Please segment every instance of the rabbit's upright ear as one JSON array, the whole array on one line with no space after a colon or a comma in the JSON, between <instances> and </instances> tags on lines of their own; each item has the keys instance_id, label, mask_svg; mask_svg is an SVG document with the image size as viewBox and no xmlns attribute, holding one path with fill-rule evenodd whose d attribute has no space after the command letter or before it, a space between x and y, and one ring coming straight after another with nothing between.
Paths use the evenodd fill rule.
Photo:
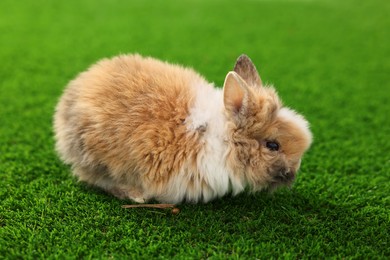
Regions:
<instances>
[{"instance_id":1,"label":"rabbit's upright ear","mask_svg":"<svg viewBox=\"0 0 390 260\"><path fill-rule=\"evenodd\" d=\"M240 75L245 82L250 86L255 86L260 87L262 86L262 82L260 77L255 66L251 60L247 55L243 54L238 58L234 67L234 71L239 75Z\"/></svg>"},{"instance_id":2,"label":"rabbit's upright ear","mask_svg":"<svg viewBox=\"0 0 390 260\"><path fill-rule=\"evenodd\" d=\"M224 104L225 108L228 112L234 116L245 115L248 108L249 96L249 90L247 85L243 79L235 72L231 71L227 75L225 79L224 86Z\"/></svg>"}]
</instances>

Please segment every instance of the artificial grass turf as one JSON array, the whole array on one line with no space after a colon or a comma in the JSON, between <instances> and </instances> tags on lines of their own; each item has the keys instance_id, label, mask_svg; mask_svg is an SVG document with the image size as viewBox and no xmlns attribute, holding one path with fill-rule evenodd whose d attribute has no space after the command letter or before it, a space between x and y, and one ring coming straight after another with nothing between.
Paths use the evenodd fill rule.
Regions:
<instances>
[{"instance_id":1,"label":"artificial grass turf","mask_svg":"<svg viewBox=\"0 0 390 260\"><path fill-rule=\"evenodd\" d=\"M0 5L0 94L0 258L222 258L390 258L389 228L390 224L390 179L389 66L390 46L388 30L390 5L388 1L250 1L155 1L148 3L141 1L19 1L1 0ZM75 75L100 58L131 52L137 52L193 67L219 86L239 54L247 53L258 67L263 81L274 83L285 103L303 113L311 123L315 139L313 146L305 157L296 183L291 190L280 190L271 195L264 193L226 197L208 204L180 205L181 214L173 215L166 211L146 209L124 210L120 206L127 203L78 183L71 177L69 168L61 163L54 152L51 126L53 109L64 87Z\"/></svg>"}]
</instances>

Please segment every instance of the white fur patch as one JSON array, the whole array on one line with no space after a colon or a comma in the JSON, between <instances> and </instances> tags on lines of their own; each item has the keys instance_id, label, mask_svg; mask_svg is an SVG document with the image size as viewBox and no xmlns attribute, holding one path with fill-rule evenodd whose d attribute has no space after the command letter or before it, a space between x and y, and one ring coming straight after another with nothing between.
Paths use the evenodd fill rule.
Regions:
<instances>
[{"instance_id":1,"label":"white fur patch","mask_svg":"<svg viewBox=\"0 0 390 260\"><path fill-rule=\"evenodd\" d=\"M304 117L298 114L293 110L285 107L284 107L279 110L278 116L282 119L293 122L311 139L312 139L312 135L309 129L309 123L306 121Z\"/></svg>"},{"instance_id":2,"label":"white fur patch","mask_svg":"<svg viewBox=\"0 0 390 260\"><path fill-rule=\"evenodd\" d=\"M200 84L192 87L196 90L196 95L194 105L190 110L190 114L186 121L188 130L191 131L196 130L200 127L208 125L210 123L215 125L220 128L218 132L222 133L224 127L223 123L225 123L223 113L224 108L222 94L221 90L215 88L211 85Z\"/></svg>"},{"instance_id":3,"label":"white fur patch","mask_svg":"<svg viewBox=\"0 0 390 260\"><path fill-rule=\"evenodd\" d=\"M202 200L205 202L224 195L231 191L234 195L244 190L245 186L242 180L235 178L230 170L226 166L226 156L227 152L226 135L226 119L224 114L223 93L221 89L217 89L210 85L201 84L193 86L196 94L194 105L190 110L190 114L186 120L187 128L189 133L197 131L203 135L201 139L204 148L198 153L197 167L198 172L193 173L185 171L175 178L170 185L171 189L177 191L170 193L175 197L174 201L179 201L183 198L190 201L197 201ZM195 181L193 190L187 190L183 187L188 181L189 176L193 176Z\"/></svg>"}]
</instances>

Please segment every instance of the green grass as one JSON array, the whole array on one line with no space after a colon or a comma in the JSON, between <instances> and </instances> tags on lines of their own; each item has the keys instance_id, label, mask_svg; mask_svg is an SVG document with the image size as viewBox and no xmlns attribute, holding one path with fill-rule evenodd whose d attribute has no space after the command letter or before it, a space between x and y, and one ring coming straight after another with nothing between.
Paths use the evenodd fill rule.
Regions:
<instances>
[{"instance_id":1,"label":"green grass","mask_svg":"<svg viewBox=\"0 0 390 260\"><path fill-rule=\"evenodd\" d=\"M384 259L390 257L390 45L390 2L386 0L362 1L313 0L203 1L134 1L114 0L22 1L0 0L0 258L79 258L113 258L118 259L151 258L251 258L323 258ZM305 157L297 182L291 190L280 190L272 195L264 193L226 197L208 204L180 205L181 213L174 216L168 211L146 209L128 210L120 208L124 202L78 183L71 177L69 168L61 163L54 152L51 124L54 107L64 87L75 75L100 58L131 52L137 52L193 67L218 85L222 84L225 75L239 54L247 53L257 65L263 81L275 84L284 102L304 114L311 123L315 142Z\"/></svg>"}]
</instances>

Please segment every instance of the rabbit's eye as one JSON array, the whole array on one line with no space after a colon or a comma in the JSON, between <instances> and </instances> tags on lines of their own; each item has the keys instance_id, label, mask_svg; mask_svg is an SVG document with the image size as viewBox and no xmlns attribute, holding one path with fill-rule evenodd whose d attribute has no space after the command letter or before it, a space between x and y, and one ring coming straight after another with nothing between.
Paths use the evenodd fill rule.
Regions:
<instances>
[{"instance_id":1,"label":"rabbit's eye","mask_svg":"<svg viewBox=\"0 0 390 260\"><path fill-rule=\"evenodd\" d=\"M266 146L269 150L274 151L278 151L280 147L278 143L274 141L267 141L266 144Z\"/></svg>"}]
</instances>

